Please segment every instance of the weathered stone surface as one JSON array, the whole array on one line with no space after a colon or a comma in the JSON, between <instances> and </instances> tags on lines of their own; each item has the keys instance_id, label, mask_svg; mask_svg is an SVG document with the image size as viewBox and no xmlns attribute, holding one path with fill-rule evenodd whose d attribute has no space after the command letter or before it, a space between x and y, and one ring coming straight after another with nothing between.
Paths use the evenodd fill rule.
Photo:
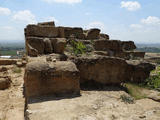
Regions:
<instances>
[{"instance_id":1,"label":"weathered stone surface","mask_svg":"<svg viewBox=\"0 0 160 120\"><path fill-rule=\"evenodd\" d=\"M140 58L144 58L145 54L145 52L135 51L136 52L132 52L134 58L135 57Z\"/></svg>"},{"instance_id":2,"label":"weathered stone surface","mask_svg":"<svg viewBox=\"0 0 160 120\"><path fill-rule=\"evenodd\" d=\"M50 94L78 94L80 93L79 80L79 72L76 67L74 63L70 62L60 61L58 61L54 63L53 62L49 64L45 62L32 62L28 64L27 65L26 67L24 80L25 82L25 96L28 97L38 96Z\"/></svg>"},{"instance_id":3,"label":"weathered stone surface","mask_svg":"<svg viewBox=\"0 0 160 120\"><path fill-rule=\"evenodd\" d=\"M23 67L23 65L21 61L17 61L16 65L18 66L16 67Z\"/></svg>"},{"instance_id":4,"label":"weathered stone surface","mask_svg":"<svg viewBox=\"0 0 160 120\"><path fill-rule=\"evenodd\" d=\"M105 51L94 51L94 54L100 55L109 56L109 53Z\"/></svg>"},{"instance_id":5,"label":"weathered stone surface","mask_svg":"<svg viewBox=\"0 0 160 120\"><path fill-rule=\"evenodd\" d=\"M133 41L122 41L122 45L123 49L124 50L128 51L136 49L136 47Z\"/></svg>"},{"instance_id":6,"label":"weathered stone surface","mask_svg":"<svg viewBox=\"0 0 160 120\"><path fill-rule=\"evenodd\" d=\"M131 51L118 51L114 53L114 56L117 57L123 58L127 60L131 59L144 58L145 54L145 52Z\"/></svg>"},{"instance_id":7,"label":"weathered stone surface","mask_svg":"<svg viewBox=\"0 0 160 120\"><path fill-rule=\"evenodd\" d=\"M74 35L76 37L74 38L81 39L85 39L85 35L83 33L83 29L78 27L70 28L72 27L58 27L59 31L59 37L62 38L68 38L66 39L70 38L71 35Z\"/></svg>"},{"instance_id":8,"label":"weathered stone surface","mask_svg":"<svg viewBox=\"0 0 160 120\"><path fill-rule=\"evenodd\" d=\"M120 58L112 57L97 55L91 55L93 56L88 56L76 58L73 60L77 66L80 72L80 83L83 84L90 81L91 82L95 82L103 84L119 84L125 81L129 82L142 82L149 77L150 73L151 70L155 69L155 66L149 63L134 61L133 60L129 61L126 62L125 60Z\"/></svg>"},{"instance_id":9,"label":"weathered stone surface","mask_svg":"<svg viewBox=\"0 0 160 120\"><path fill-rule=\"evenodd\" d=\"M137 60L130 60L126 62L128 63L128 65L126 73L126 77L127 77L126 81L137 82L137 83L144 82L144 80L145 80L149 77L150 73L150 71L154 70L155 69L155 65L145 62L141 62Z\"/></svg>"},{"instance_id":10,"label":"weathered stone surface","mask_svg":"<svg viewBox=\"0 0 160 120\"><path fill-rule=\"evenodd\" d=\"M125 80L124 77L125 79L127 64L125 61L126 60L116 58L100 56L95 56L84 57L78 58L75 61L75 62L80 72L80 83L84 83L89 81L93 81L104 84L119 84Z\"/></svg>"},{"instance_id":11,"label":"weathered stone surface","mask_svg":"<svg viewBox=\"0 0 160 120\"><path fill-rule=\"evenodd\" d=\"M47 56L46 57L46 61L51 62L52 61L53 63L54 60L61 61L67 61L67 57L68 58L65 54L57 54L53 53Z\"/></svg>"},{"instance_id":12,"label":"weathered stone surface","mask_svg":"<svg viewBox=\"0 0 160 120\"><path fill-rule=\"evenodd\" d=\"M39 37L26 37L26 51L28 55L34 57L38 55L40 55L44 53L45 47L44 43L43 38Z\"/></svg>"},{"instance_id":13,"label":"weathered stone surface","mask_svg":"<svg viewBox=\"0 0 160 120\"><path fill-rule=\"evenodd\" d=\"M16 64L17 60L15 59L0 59L0 65L11 65Z\"/></svg>"},{"instance_id":14,"label":"weathered stone surface","mask_svg":"<svg viewBox=\"0 0 160 120\"><path fill-rule=\"evenodd\" d=\"M10 84L11 82L9 77L0 77L0 90L2 90L6 89L10 87Z\"/></svg>"},{"instance_id":15,"label":"weathered stone surface","mask_svg":"<svg viewBox=\"0 0 160 120\"><path fill-rule=\"evenodd\" d=\"M94 28L96 29L91 29L87 31L86 36L87 38L85 39L91 40L98 39L100 34L100 29L98 29Z\"/></svg>"},{"instance_id":16,"label":"weathered stone surface","mask_svg":"<svg viewBox=\"0 0 160 120\"><path fill-rule=\"evenodd\" d=\"M94 46L95 50L100 51L106 51L110 50L115 51L122 51L121 41L117 40L108 40L101 39L97 40L94 40Z\"/></svg>"},{"instance_id":17,"label":"weathered stone surface","mask_svg":"<svg viewBox=\"0 0 160 120\"><path fill-rule=\"evenodd\" d=\"M55 25L54 21L50 21L52 22L46 22L38 23L39 26L50 26L55 27Z\"/></svg>"},{"instance_id":18,"label":"weathered stone surface","mask_svg":"<svg viewBox=\"0 0 160 120\"><path fill-rule=\"evenodd\" d=\"M110 39L109 35L101 33L100 35L100 39L102 38L106 38L104 39L108 40Z\"/></svg>"},{"instance_id":19,"label":"weathered stone surface","mask_svg":"<svg viewBox=\"0 0 160 120\"><path fill-rule=\"evenodd\" d=\"M44 41L44 54L46 54L53 53L53 49L51 41L49 38L46 38L42 41Z\"/></svg>"},{"instance_id":20,"label":"weathered stone surface","mask_svg":"<svg viewBox=\"0 0 160 120\"><path fill-rule=\"evenodd\" d=\"M59 33L59 29L53 26L47 26L33 25L28 25L25 31L25 35L27 36L38 37L47 37L49 38L54 37L52 38L58 37Z\"/></svg>"},{"instance_id":21,"label":"weathered stone surface","mask_svg":"<svg viewBox=\"0 0 160 120\"><path fill-rule=\"evenodd\" d=\"M66 39L64 38L54 38L50 39L53 47L54 49L54 53L56 53L63 54L66 44Z\"/></svg>"}]
</instances>

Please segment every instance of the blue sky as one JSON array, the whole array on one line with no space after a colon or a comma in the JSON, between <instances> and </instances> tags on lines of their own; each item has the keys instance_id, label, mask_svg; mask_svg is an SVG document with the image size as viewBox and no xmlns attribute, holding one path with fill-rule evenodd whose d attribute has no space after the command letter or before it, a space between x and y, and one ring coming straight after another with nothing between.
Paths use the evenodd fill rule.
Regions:
<instances>
[{"instance_id":1,"label":"blue sky","mask_svg":"<svg viewBox=\"0 0 160 120\"><path fill-rule=\"evenodd\" d=\"M28 24L46 21L54 20L57 26L73 26L82 27L85 29L97 27L103 30L101 31L110 35L111 39L117 39L126 41L127 40L132 40L138 43L160 43L160 12L159 14L160 9L159 4L160 6L160 0L129 0L0 0L0 42L5 41L10 41L14 42L19 41L24 41L24 27Z\"/></svg>"}]
</instances>

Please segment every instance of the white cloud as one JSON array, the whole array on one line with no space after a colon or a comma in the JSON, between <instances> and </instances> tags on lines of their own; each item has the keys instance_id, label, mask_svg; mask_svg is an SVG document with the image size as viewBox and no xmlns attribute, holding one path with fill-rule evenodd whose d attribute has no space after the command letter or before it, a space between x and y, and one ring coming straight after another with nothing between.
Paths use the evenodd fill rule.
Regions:
<instances>
[{"instance_id":1,"label":"white cloud","mask_svg":"<svg viewBox=\"0 0 160 120\"><path fill-rule=\"evenodd\" d=\"M87 28L90 28L88 29L93 28L98 28L102 30L102 32L105 28L105 26L102 22L96 21L94 22L92 22L88 24Z\"/></svg>"},{"instance_id":2,"label":"white cloud","mask_svg":"<svg viewBox=\"0 0 160 120\"><path fill-rule=\"evenodd\" d=\"M10 15L11 14L11 10L7 8L0 7L0 15Z\"/></svg>"},{"instance_id":3,"label":"white cloud","mask_svg":"<svg viewBox=\"0 0 160 120\"><path fill-rule=\"evenodd\" d=\"M34 14L30 13L32 12L28 10L23 10L25 11L20 11L16 12L14 16L13 17L14 20L22 22L29 24L31 24L36 23L36 19Z\"/></svg>"},{"instance_id":4,"label":"white cloud","mask_svg":"<svg viewBox=\"0 0 160 120\"><path fill-rule=\"evenodd\" d=\"M149 16L145 19L143 19L142 18L141 23L149 25L160 25L160 18L153 16Z\"/></svg>"},{"instance_id":5,"label":"white cloud","mask_svg":"<svg viewBox=\"0 0 160 120\"><path fill-rule=\"evenodd\" d=\"M55 23L59 23L59 22L55 17L51 16L48 17L43 20L46 21L54 21Z\"/></svg>"},{"instance_id":6,"label":"white cloud","mask_svg":"<svg viewBox=\"0 0 160 120\"><path fill-rule=\"evenodd\" d=\"M141 4L139 2L135 1L122 1L121 4L121 8L125 8L130 11L135 11L141 8Z\"/></svg>"},{"instance_id":7,"label":"white cloud","mask_svg":"<svg viewBox=\"0 0 160 120\"><path fill-rule=\"evenodd\" d=\"M81 3L83 1L81 0L42 0L49 3L65 3L70 4Z\"/></svg>"},{"instance_id":8,"label":"white cloud","mask_svg":"<svg viewBox=\"0 0 160 120\"><path fill-rule=\"evenodd\" d=\"M142 27L142 25L138 24L132 24L131 23L130 28L137 29L143 28Z\"/></svg>"},{"instance_id":9,"label":"white cloud","mask_svg":"<svg viewBox=\"0 0 160 120\"><path fill-rule=\"evenodd\" d=\"M131 24L129 27L133 29L127 30L126 31L127 34L124 33L126 32L122 33L125 40L126 37L131 38L133 38L136 42L149 43L159 43L160 35L159 37L160 29L160 18L153 16L149 16L145 19L139 20L141 21L137 24Z\"/></svg>"}]
</instances>

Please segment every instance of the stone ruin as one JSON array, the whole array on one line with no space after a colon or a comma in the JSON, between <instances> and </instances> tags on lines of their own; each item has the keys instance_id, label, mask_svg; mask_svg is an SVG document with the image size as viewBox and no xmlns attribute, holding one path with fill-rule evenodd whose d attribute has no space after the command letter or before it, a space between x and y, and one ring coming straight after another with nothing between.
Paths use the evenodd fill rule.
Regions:
<instances>
[{"instance_id":1,"label":"stone ruin","mask_svg":"<svg viewBox=\"0 0 160 120\"><path fill-rule=\"evenodd\" d=\"M28 56L28 63L26 67L24 79L25 91L25 97L31 97L52 94L58 95L71 94L71 95L80 94L80 90L83 85L90 83L100 84L104 85L111 84L119 85L124 82L135 82L137 83L142 82L149 77L151 70L155 69L155 66L149 63L143 61L145 53L141 52L135 51L136 47L133 41L110 40L109 35L101 33L100 29L94 28L96 29L84 30L78 27L56 27L54 22L46 22L42 23L38 23L37 25L28 25L25 29L26 52ZM69 53L66 49L68 42L71 38L77 41L81 41L85 46L89 46L93 49L88 54L77 56Z\"/></svg>"}]
</instances>

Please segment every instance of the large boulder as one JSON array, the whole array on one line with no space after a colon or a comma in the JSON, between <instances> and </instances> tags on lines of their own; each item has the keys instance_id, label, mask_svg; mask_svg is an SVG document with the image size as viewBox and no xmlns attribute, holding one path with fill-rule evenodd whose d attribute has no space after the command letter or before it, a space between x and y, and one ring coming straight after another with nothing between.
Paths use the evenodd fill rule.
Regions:
<instances>
[{"instance_id":1,"label":"large boulder","mask_svg":"<svg viewBox=\"0 0 160 120\"><path fill-rule=\"evenodd\" d=\"M126 81L127 81L139 83L144 82L149 76L151 71L155 69L155 65L145 62L143 62L136 60L129 60L127 61L128 67L126 73L126 78L127 76Z\"/></svg>"},{"instance_id":2,"label":"large boulder","mask_svg":"<svg viewBox=\"0 0 160 120\"><path fill-rule=\"evenodd\" d=\"M54 54L55 53L63 54L65 49L66 43L66 39L64 38L52 38L50 39L54 50Z\"/></svg>"},{"instance_id":3,"label":"large boulder","mask_svg":"<svg viewBox=\"0 0 160 120\"><path fill-rule=\"evenodd\" d=\"M26 36L39 37L46 37L51 38L54 37L52 38L58 37L59 33L59 29L57 27L51 26L36 25L28 25L26 29L25 30L25 34Z\"/></svg>"},{"instance_id":4,"label":"large boulder","mask_svg":"<svg viewBox=\"0 0 160 120\"><path fill-rule=\"evenodd\" d=\"M9 77L0 77L0 90L2 90L6 89L10 87L11 81Z\"/></svg>"},{"instance_id":5,"label":"large boulder","mask_svg":"<svg viewBox=\"0 0 160 120\"><path fill-rule=\"evenodd\" d=\"M91 40L98 39L100 34L100 29L94 28L95 29L91 29L87 31L86 35L86 39Z\"/></svg>"},{"instance_id":6,"label":"large boulder","mask_svg":"<svg viewBox=\"0 0 160 120\"><path fill-rule=\"evenodd\" d=\"M45 46L44 51L45 54L53 53L53 49L51 41L49 38L45 38L43 41L44 43L44 48Z\"/></svg>"},{"instance_id":7,"label":"large boulder","mask_svg":"<svg viewBox=\"0 0 160 120\"><path fill-rule=\"evenodd\" d=\"M44 54L45 46L43 38L39 37L26 37L26 50L28 55L31 56L35 57L35 56L39 55Z\"/></svg>"},{"instance_id":8,"label":"large boulder","mask_svg":"<svg viewBox=\"0 0 160 120\"><path fill-rule=\"evenodd\" d=\"M108 40L100 39L98 40L94 40L94 47L96 51L106 51L110 50L115 51L122 51L121 41L117 40Z\"/></svg>"},{"instance_id":9,"label":"large boulder","mask_svg":"<svg viewBox=\"0 0 160 120\"><path fill-rule=\"evenodd\" d=\"M107 40L111 39L110 38L109 35L101 33L100 36L101 40L103 38Z\"/></svg>"},{"instance_id":10,"label":"large boulder","mask_svg":"<svg viewBox=\"0 0 160 120\"><path fill-rule=\"evenodd\" d=\"M88 56L80 57L72 59L75 63L80 72L80 83L83 85L87 84L89 82L94 83L94 82L102 84L119 84L123 82L143 82L149 77L150 73L151 70L155 69L155 66L149 63L141 62L140 62L136 60L131 60L127 61L123 59L115 57L111 57L100 55L90 55L92 56Z\"/></svg>"},{"instance_id":11,"label":"large boulder","mask_svg":"<svg viewBox=\"0 0 160 120\"><path fill-rule=\"evenodd\" d=\"M35 61L28 64L27 65L25 71L24 81L25 89L25 96L27 97L31 97L44 95L53 94L59 95L64 94L80 94L79 79L79 72L76 67L74 63L70 62L62 61L58 61L54 63L52 62L48 63Z\"/></svg>"},{"instance_id":12,"label":"large boulder","mask_svg":"<svg viewBox=\"0 0 160 120\"><path fill-rule=\"evenodd\" d=\"M56 53L63 54L66 44L66 39L64 38L50 38L34 37L26 37L26 47L27 55L31 56L32 57L37 57L39 55L47 54Z\"/></svg>"},{"instance_id":13,"label":"large boulder","mask_svg":"<svg viewBox=\"0 0 160 120\"><path fill-rule=\"evenodd\" d=\"M39 26L50 26L55 27L55 25L54 21L50 21L52 22L46 22L38 23Z\"/></svg>"},{"instance_id":14,"label":"large boulder","mask_svg":"<svg viewBox=\"0 0 160 120\"><path fill-rule=\"evenodd\" d=\"M59 37L62 38L68 38L66 39L70 38L71 35L74 35L75 38L80 39L85 39L85 35L83 33L83 29L78 27L73 27L75 28L69 27L58 27L59 31Z\"/></svg>"},{"instance_id":15,"label":"large boulder","mask_svg":"<svg viewBox=\"0 0 160 120\"><path fill-rule=\"evenodd\" d=\"M145 55L145 52L131 51L116 51L114 54L115 57L118 57L123 58L127 60L132 59L139 59L139 58L143 59Z\"/></svg>"},{"instance_id":16,"label":"large boulder","mask_svg":"<svg viewBox=\"0 0 160 120\"><path fill-rule=\"evenodd\" d=\"M136 46L133 41L122 41L122 44L123 50L128 51L136 49Z\"/></svg>"},{"instance_id":17,"label":"large boulder","mask_svg":"<svg viewBox=\"0 0 160 120\"><path fill-rule=\"evenodd\" d=\"M108 57L95 55L95 56L82 57L75 59L74 63L75 62L80 72L80 83L82 84L86 82L92 81L103 84L119 84L125 80L127 64L125 61L125 60L117 58L112 57Z\"/></svg>"}]
</instances>

